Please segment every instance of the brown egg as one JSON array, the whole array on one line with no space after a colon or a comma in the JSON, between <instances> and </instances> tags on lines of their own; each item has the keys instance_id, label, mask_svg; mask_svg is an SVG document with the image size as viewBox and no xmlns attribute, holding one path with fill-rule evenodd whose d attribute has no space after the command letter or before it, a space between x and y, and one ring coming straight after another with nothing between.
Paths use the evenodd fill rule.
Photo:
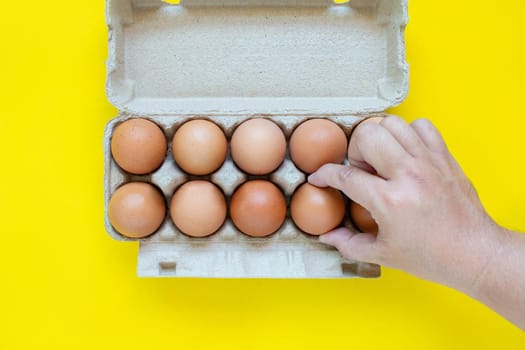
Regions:
<instances>
[{"instance_id":1,"label":"brown egg","mask_svg":"<svg viewBox=\"0 0 525 350\"><path fill-rule=\"evenodd\" d=\"M113 227L121 234L130 238L142 238L150 235L158 229L164 220L166 212L165 200L163 196L155 187L150 184L141 182L133 182L124 185L117 189L110 200L108 209L109 219Z\"/></svg>"},{"instance_id":2,"label":"brown egg","mask_svg":"<svg viewBox=\"0 0 525 350\"><path fill-rule=\"evenodd\" d=\"M339 164L344 161L347 149L347 139L345 134L341 128L333 122L325 119L312 119L301 124L293 133L290 140L290 154L293 161L298 168L307 173L313 173L323 165L329 163L335 163Z\"/></svg>"},{"instance_id":3,"label":"brown egg","mask_svg":"<svg viewBox=\"0 0 525 350\"><path fill-rule=\"evenodd\" d=\"M264 119L251 119L241 124L233 133L231 141L231 152L233 160L239 168L248 173L255 175L262 175L270 173L277 169L284 160L286 155L286 139L280 127L272 121Z\"/></svg>"},{"instance_id":4,"label":"brown egg","mask_svg":"<svg viewBox=\"0 0 525 350\"><path fill-rule=\"evenodd\" d=\"M379 229L376 222L371 215L371 214L367 209L355 202L352 202L350 206L350 213L351 219L354 224L361 232L368 233L377 234Z\"/></svg>"},{"instance_id":5,"label":"brown egg","mask_svg":"<svg viewBox=\"0 0 525 350\"><path fill-rule=\"evenodd\" d=\"M225 220L227 211L227 207L226 200L223 193L211 182L199 180L195 180L186 183L177 190L171 200L170 209L171 218L176 226L184 233L190 236L197 237L203 237L208 236L214 233L221 227Z\"/></svg>"},{"instance_id":6,"label":"brown egg","mask_svg":"<svg viewBox=\"0 0 525 350\"><path fill-rule=\"evenodd\" d=\"M281 226L285 220L287 207L284 195L277 186L268 181L262 180L253 180L241 185L232 196L230 206L230 214L233 222L239 230L248 235L255 237L262 237L267 236L277 231Z\"/></svg>"},{"instance_id":7,"label":"brown egg","mask_svg":"<svg viewBox=\"0 0 525 350\"><path fill-rule=\"evenodd\" d=\"M215 123L205 120L192 120L182 125L176 132L173 138L172 147L172 153L177 164L186 172L195 175L206 175L211 173L218 169L225 161L227 153L227 140L222 130Z\"/></svg>"},{"instance_id":8,"label":"brown egg","mask_svg":"<svg viewBox=\"0 0 525 350\"><path fill-rule=\"evenodd\" d=\"M119 125L113 133L111 141L111 151L114 159L119 166L124 170L130 173L137 174L146 174L154 171L161 165L165 158L167 147L167 142L162 130L154 123L145 119L135 118L126 121Z\"/></svg>"},{"instance_id":9,"label":"brown egg","mask_svg":"<svg viewBox=\"0 0 525 350\"><path fill-rule=\"evenodd\" d=\"M372 174L376 174L375 169L364 161L358 151L357 147L355 143L355 139L351 135L348 148L347 154L349 161L350 159L350 164L358 167ZM379 124L385 117L372 117L366 119L361 122L354 128L354 132L362 125L368 123L374 123Z\"/></svg>"},{"instance_id":10,"label":"brown egg","mask_svg":"<svg viewBox=\"0 0 525 350\"><path fill-rule=\"evenodd\" d=\"M295 192L291 200L291 216L296 225L304 232L314 235L322 235L332 230L342 223L345 213L345 202L341 193L333 188L321 188L305 183Z\"/></svg>"}]
</instances>

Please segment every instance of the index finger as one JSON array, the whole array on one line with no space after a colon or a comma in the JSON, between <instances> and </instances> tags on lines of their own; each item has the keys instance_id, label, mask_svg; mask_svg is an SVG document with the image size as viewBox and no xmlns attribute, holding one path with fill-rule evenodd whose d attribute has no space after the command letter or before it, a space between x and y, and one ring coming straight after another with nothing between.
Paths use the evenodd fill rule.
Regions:
<instances>
[{"instance_id":1,"label":"index finger","mask_svg":"<svg viewBox=\"0 0 525 350\"><path fill-rule=\"evenodd\" d=\"M369 209L375 208L376 199L380 197L377 194L381 188L386 184L386 180L371 174L357 167L334 164L327 164L308 177L308 181L312 184L319 187L331 187L340 190L354 201Z\"/></svg>"}]
</instances>

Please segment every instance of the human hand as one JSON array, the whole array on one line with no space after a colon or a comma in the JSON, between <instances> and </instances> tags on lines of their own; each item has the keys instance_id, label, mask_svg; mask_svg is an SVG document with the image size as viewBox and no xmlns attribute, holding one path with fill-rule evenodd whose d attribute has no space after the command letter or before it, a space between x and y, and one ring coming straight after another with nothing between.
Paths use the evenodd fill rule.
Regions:
<instances>
[{"instance_id":1,"label":"human hand","mask_svg":"<svg viewBox=\"0 0 525 350\"><path fill-rule=\"evenodd\" d=\"M330 186L342 191L353 200L369 210L379 226L378 236L368 233L356 234L345 228L341 228L320 237L321 242L335 246L346 258L388 266L406 271L414 275L465 290L476 284L492 256L497 253L498 246L493 243L498 241L502 229L487 215L472 185L448 150L438 130L427 120L421 119L409 124L397 117L389 116L377 123L364 123L358 126L352 136L349 148L350 166L329 164L324 166L309 177L309 182L320 187Z\"/></svg>"}]
</instances>

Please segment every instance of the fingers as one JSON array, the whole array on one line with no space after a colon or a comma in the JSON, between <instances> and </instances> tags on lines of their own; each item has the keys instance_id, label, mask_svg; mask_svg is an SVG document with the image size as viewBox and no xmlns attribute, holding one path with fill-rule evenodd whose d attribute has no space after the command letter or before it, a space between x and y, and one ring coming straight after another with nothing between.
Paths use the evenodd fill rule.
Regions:
<instances>
[{"instance_id":1,"label":"fingers","mask_svg":"<svg viewBox=\"0 0 525 350\"><path fill-rule=\"evenodd\" d=\"M412 128L416 132L419 137L429 150L439 153L448 155L449 153L448 149L441 135L434 125L430 121L426 119L419 119L411 123Z\"/></svg>"},{"instance_id":2,"label":"fingers","mask_svg":"<svg viewBox=\"0 0 525 350\"><path fill-rule=\"evenodd\" d=\"M319 237L321 242L335 247L346 258L352 260L356 260L369 263L380 263L378 257L376 243L376 238L374 235L361 233L356 234L345 228L340 228Z\"/></svg>"},{"instance_id":3,"label":"fingers","mask_svg":"<svg viewBox=\"0 0 525 350\"><path fill-rule=\"evenodd\" d=\"M379 176L389 179L395 176L401 166L414 159L401 145L391 133L391 132L384 127L373 123L368 123L359 126L354 132L352 136L353 140L349 148L348 154L350 162L364 162L368 164L376 170Z\"/></svg>"},{"instance_id":4,"label":"fingers","mask_svg":"<svg viewBox=\"0 0 525 350\"><path fill-rule=\"evenodd\" d=\"M450 152L442 136L435 126L427 119L419 119L411 123L412 127L416 132L429 150L437 154L439 159L443 159L448 166L445 168L452 169L457 174L463 174L463 171L460 166ZM438 161L434 158L434 164L438 165L439 168L443 168Z\"/></svg>"},{"instance_id":5,"label":"fingers","mask_svg":"<svg viewBox=\"0 0 525 350\"><path fill-rule=\"evenodd\" d=\"M350 198L355 201L368 208L374 208L375 199L381 197L376 194L379 189L385 185L385 180L379 177L372 175L357 167L332 164L326 164L308 178L308 181L312 184L319 187L332 187L342 191Z\"/></svg>"},{"instance_id":6,"label":"fingers","mask_svg":"<svg viewBox=\"0 0 525 350\"><path fill-rule=\"evenodd\" d=\"M389 131L394 137L399 144L410 154L415 157L419 157L423 156L428 152L427 148L423 142L420 137L414 129L402 119L396 116L388 116L381 121L380 125Z\"/></svg>"}]
</instances>

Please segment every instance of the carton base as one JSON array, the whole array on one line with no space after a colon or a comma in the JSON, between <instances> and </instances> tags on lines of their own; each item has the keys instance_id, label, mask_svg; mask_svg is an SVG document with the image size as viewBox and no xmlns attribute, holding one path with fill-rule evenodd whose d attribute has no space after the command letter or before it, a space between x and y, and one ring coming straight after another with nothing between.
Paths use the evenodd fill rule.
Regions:
<instances>
[{"instance_id":1,"label":"carton base","mask_svg":"<svg viewBox=\"0 0 525 350\"><path fill-rule=\"evenodd\" d=\"M249 243L241 245L234 243L209 244L204 242L180 244L141 242L138 257L138 276L143 277L196 277L219 278L345 278L359 277L372 278L381 276L381 270L379 265L346 260L335 250L320 243L296 244L282 244L278 246L262 243Z\"/></svg>"}]
</instances>

